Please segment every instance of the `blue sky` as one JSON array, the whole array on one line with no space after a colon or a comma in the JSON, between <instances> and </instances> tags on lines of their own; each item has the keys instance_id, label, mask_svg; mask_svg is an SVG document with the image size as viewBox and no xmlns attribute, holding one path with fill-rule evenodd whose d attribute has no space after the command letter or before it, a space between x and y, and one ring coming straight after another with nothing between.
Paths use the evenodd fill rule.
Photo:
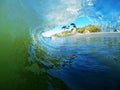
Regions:
<instances>
[{"instance_id":1,"label":"blue sky","mask_svg":"<svg viewBox=\"0 0 120 90\"><path fill-rule=\"evenodd\" d=\"M90 19L91 18L85 17L80 17L78 18L74 21L70 23L66 24L66 26L70 25L71 23L75 23L77 27L80 27L85 26L90 24L94 24L93 23ZM60 28L65 25L59 25L57 26L52 30L50 30L42 34L43 35L47 37L50 37L52 34L57 33L62 31L64 31Z\"/></svg>"},{"instance_id":2,"label":"blue sky","mask_svg":"<svg viewBox=\"0 0 120 90\"><path fill-rule=\"evenodd\" d=\"M93 19L92 21L89 17L83 16L85 17L79 17L74 20L74 21L67 24L66 25L66 26L70 26L71 23L75 23L77 27L80 27L85 26L91 24L93 24ZM63 26L65 25L60 25L56 26L56 28L54 30L62 29L60 28Z\"/></svg>"},{"instance_id":3,"label":"blue sky","mask_svg":"<svg viewBox=\"0 0 120 90\"><path fill-rule=\"evenodd\" d=\"M80 17L76 19L73 23L75 23L77 27L81 27L86 25L93 24L93 22L89 19L91 18L85 17Z\"/></svg>"}]
</instances>

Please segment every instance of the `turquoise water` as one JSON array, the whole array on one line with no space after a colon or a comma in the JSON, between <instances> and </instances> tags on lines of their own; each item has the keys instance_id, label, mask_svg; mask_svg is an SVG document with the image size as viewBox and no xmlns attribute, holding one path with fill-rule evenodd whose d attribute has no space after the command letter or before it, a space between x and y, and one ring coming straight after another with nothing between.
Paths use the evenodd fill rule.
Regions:
<instances>
[{"instance_id":1,"label":"turquoise water","mask_svg":"<svg viewBox=\"0 0 120 90\"><path fill-rule=\"evenodd\" d=\"M33 90L65 90L69 89L76 90L83 90L94 89L92 90L100 89L104 90L108 89L115 90L119 90L120 77L120 73L119 69L120 65L119 63L120 57L119 52L120 54L120 34L116 33L99 36L93 35L88 36L86 35L81 37L79 36L74 36L58 38L49 38L41 37L41 33L45 31L51 30L57 26L57 25L61 25L70 23L78 17L82 16L86 16L96 20L100 21L100 25L103 23L107 23L111 25L110 27L114 27L119 29L119 1L115 0L115 1L110 0L109 2L101 0L90 0L88 3L88 0L77 0L71 1L73 0L68 1L60 0L48 0L48 3L44 0L1 0L0 3L0 90L28 90L26 89ZM111 7L113 2L117 2L115 6ZM103 26L101 26L105 29L107 29ZM90 13L95 13L94 15ZM111 17L109 19L106 17ZM98 4L96 3L101 2Z\"/></svg>"}]
</instances>

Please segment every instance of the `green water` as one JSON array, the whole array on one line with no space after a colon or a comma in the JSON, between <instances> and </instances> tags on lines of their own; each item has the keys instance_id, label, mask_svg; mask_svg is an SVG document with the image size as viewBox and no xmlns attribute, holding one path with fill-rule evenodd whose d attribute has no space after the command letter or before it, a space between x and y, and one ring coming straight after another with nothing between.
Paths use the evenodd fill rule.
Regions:
<instances>
[{"instance_id":1,"label":"green water","mask_svg":"<svg viewBox=\"0 0 120 90\"><path fill-rule=\"evenodd\" d=\"M0 3L0 90L36 90L40 89L44 90L48 89L49 83L53 83L53 86L58 86L59 88L63 88L67 89L67 88L62 81L47 74L46 69L41 65L36 62L30 63L28 63L28 59L29 55L28 50L30 45L32 41L30 34L30 30L31 26L32 28L41 23L41 21L37 20L36 15L33 13L29 13L32 11L23 8L19 2L19 0L1 0ZM54 83L54 82L58 82L59 83ZM51 80L54 79L54 81ZM63 86L65 87L60 87Z\"/></svg>"},{"instance_id":2,"label":"green water","mask_svg":"<svg viewBox=\"0 0 120 90\"><path fill-rule=\"evenodd\" d=\"M13 6L12 2L5 0L7 1L3 0L5 1L0 1L0 74L0 89L2 90L6 89L11 90L17 88L16 84L20 83L24 82L23 81L20 75L24 70L24 64L27 59L28 52L27 52L28 47L28 43L30 43L30 41L28 41L29 37L28 30L28 25L26 21L25 20L24 21L25 17L20 17L22 16L22 12L21 14L19 13L23 11L21 10L18 14L17 11L16 12L15 7L11 6L12 4ZM20 11L20 7L18 6L19 9ZM9 7L10 4L11 7Z\"/></svg>"}]
</instances>

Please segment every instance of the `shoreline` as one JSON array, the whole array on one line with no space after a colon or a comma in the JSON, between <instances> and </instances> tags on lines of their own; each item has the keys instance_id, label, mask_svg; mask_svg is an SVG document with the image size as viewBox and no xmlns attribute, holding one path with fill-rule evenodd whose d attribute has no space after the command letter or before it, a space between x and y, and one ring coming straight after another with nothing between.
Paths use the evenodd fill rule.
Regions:
<instances>
[{"instance_id":1,"label":"shoreline","mask_svg":"<svg viewBox=\"0 0 120 90\"><path fill-rule=\"evenodd\" d=\"M97 34L111 34L120 33L120 32L95 32L93 33L81 33L83 34L79 33L74 34L76 35L84 35Z\"/></svg>"},{"instance_id":2,"label":"shoreline","mask_svg":"<svg viewBox=\"0 0 120 90\"><path fill-rule=\"evenodd\" d=\"M53 38L68 37L71 36L78 36L82 37L86 36L90 36L90 37L98 35L96 36L106 36L104 35L110 36L108 35L115 36L116 34L120 34L120 32L95 32L93 33L77 33L69 35L56 37L51 35L50 37Z\"/></svg>"}]
</instances>

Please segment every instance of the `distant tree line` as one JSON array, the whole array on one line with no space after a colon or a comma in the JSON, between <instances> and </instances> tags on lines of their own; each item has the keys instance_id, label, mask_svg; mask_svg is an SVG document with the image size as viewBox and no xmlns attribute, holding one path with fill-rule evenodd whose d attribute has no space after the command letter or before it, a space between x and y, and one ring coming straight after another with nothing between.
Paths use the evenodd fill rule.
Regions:
<instances>
[{"instance_id":1,"label":"distant tree line","mask_svg":"<svg viewBox=\"0 0 120 90\"><path fill-rule=\"evenodd\" d=\"M70 29L70 26L65 26L67 25L63 26L62 27L61 29L67 30L65 29ZM77 28L76 24L74 23L69 24L74 28Z\"/></svg>"}]
</instances>

